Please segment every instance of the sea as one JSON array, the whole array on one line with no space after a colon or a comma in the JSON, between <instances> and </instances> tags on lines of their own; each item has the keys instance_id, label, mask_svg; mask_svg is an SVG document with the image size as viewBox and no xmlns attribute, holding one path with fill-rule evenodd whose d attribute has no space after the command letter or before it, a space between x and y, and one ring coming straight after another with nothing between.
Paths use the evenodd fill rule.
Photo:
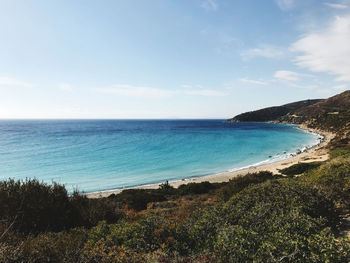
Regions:
<instances>
[{"instance_id":1,"label":"sea","mask_svg":"<svg viewBox=\"0 0 350 263\"><path fill-rule=\"evenodd\" d=\"M307 132L293 125L266 123L232 123L219 119L201 120L0 120L0 181L11 178L24 180L34 178L47 183L57 182L65 185L70 193L74 190L82 192L91 192L178 180L215 174L282 159L317 144L321 139L320 135Z\"/></svg>"}]
</instances>

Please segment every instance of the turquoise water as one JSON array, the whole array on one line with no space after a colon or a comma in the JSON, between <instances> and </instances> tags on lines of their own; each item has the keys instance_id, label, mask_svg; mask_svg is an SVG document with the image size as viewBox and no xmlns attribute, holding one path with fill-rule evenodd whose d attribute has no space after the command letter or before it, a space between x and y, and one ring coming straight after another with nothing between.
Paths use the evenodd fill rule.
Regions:
<instances>
[{"instance_id":1,"label":"turquoise water","mask_svg":"<svg viewBox=\"0 0 350 263\"><path fill-rule=\"evenodd\" d=\"M162 182L217 173L283 158L297 150L317 143L319 136L301 130L294 126L278 124L262 123L229 123L224 120L33 120L29 121L11 120L1 120L0 125L0 179L13 178L17 179L34 178L50 183L54 181L65 184L70 192L74 188L87 192Z\"/></svg>"}]
</instances>

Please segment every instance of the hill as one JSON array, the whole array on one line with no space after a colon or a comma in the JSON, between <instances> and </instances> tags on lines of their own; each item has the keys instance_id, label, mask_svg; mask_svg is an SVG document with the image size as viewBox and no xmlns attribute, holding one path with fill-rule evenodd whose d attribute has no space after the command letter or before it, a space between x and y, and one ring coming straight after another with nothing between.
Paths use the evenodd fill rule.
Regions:
<instances>
[{"instance_id":1,"label":"hill","mask_svg":"<svg viewBox=\"0 0 350 263\"><path fill-rule=\"evenodd\" d=\"M312 100L305 100L278 106L269 107L254 111L252 111L240 114L228 120L232 122L262 122L278 120L280 118L288 114L293 115L295 111L308 106L318 103L323 101L319 99L314 99Z\"/></svg>"},{"instance_id":2,"label":"hill","mask_svg":"<svg viewBox=\"0 0 350 263\"><path fill-rule=\"evenodd\" d=\"M300 124L303 123L312 128L317 128L325 130L329 130L337 132L340 130L349 128L350 112L350 91L346 91L344 92L326 99L314 104L304 107L297 109L293 114L289 113L279 118L278 121L285 122Z\"/></svg>"},{"instance_id":3,"label":"hill","mask_svg":"<svg viewBox=\"0 0 350 263\"><path fill-rule=\"evenodd\" d=\"M299 124L304 124L311 128L316 128L335 132L337 133L342 130L350 130L350 90L344 92L323 100L305 100L287 104L280 106L270 107L240 114L228 120L232 122L238 121L239 122L267 122L265 121L281 122Z\"/></svg>"}]
</instances>

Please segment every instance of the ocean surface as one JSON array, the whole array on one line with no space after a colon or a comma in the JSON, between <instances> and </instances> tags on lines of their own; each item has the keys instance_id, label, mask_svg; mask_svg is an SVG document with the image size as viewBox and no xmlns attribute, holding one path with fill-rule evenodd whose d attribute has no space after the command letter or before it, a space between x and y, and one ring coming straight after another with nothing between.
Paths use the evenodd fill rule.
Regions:
<instances>
[{"instance_id":1,"label":"ocean surface","mask_svg":"<svg viewBox=\"0 0 350 263\"><path fill-rule=\"evenodd\" d=\"M309 133L290 125L263 123L229 123L224 120L0 120L0 180L11 178L19 179L34 178L50 183L54 181L65 185L71 193L72 189L88 192L169 181L218 173L284 158L300 149L316 144L321 137L317 135Z\"/></svg>"}]
</instances>

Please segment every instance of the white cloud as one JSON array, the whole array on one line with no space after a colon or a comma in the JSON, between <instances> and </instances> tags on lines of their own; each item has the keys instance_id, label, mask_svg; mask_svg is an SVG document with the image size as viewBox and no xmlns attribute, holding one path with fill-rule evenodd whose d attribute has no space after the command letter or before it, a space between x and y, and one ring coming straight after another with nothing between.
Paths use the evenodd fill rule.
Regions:
<instances>
[{"instance_id":1,"label":"white cloud","mask_svg":"<svg viewBox=\"0 0 350 263\"><path fill-rule=\"evenodd\" d=\"M208 11L215 11L217 10L219 6L217 2L217 0L204 0L201 5L201 7Z\"/></svg>"},{"instance_id":2,"label":"white cloud","mask_svg":"<svg viewBox=\"0 0 350 263\"><path fill-rule=\"evenodd\" d=\"M124 85L118 84L119 85L114 85L109 88L104 88L96 89L99 93L112 94L123 96L132 97L137 97L151 99L160 99L169 97L177 95L184 95L195 96L193 95L202 96L225 96L226 93L216 90L210 89L194 88L189 85L182 85L180 89L174 90L170 90L155 88L139 86Z\"/></svg>"},{"instance_id":3,"label":"white cloud","mask_svg":"<svg viewBox=\"0 0 350 263\"><path fill-rule=\"evenodd\" d=\"M163 98L168 97L172 95L172 92L168 90L139 86L135 86L118 84L108 88L104 88L98 89L99 92L108 94L112 94L131 97L153 98Z\"/></svg>"},{"instance_id":4,"label":"white cloud","mask_svg":"<svg viewBox=\"0 0 350 263\"><path fill-rule=\"evenodd\" d=\"M345 84L341 84L343 85L338 85L331 88L338 91L344 91L349 89L347 85Z\"/></svg>"},{"instance_id":5,"label":"white cloud","mask_svg":"<svg viewBox=\"0 0 350 263\"><path fill-rule=\"evenodd\" d=\"M328 88L319 88L321 89L318 89L314 92L316 92L322 96L325 97L331 97L329 96L334 95L334 92Z\"/></svg>"},{"instance_id":6,"label":"white cloud","mask_svg":"<svg viewBox=\"0 0 350 263\"><path fill-rule=\"evenodd\" d=\"M281 58L285 56L286 54L286 50L282 49L283 48L267 45L261 45L260 47L256 48L249 49L244 51L240 54L243 60L247 61L256 57L273 58Z\"/></svg>"},{"instance_id":7,"label":"white cloud","mask_svg":"<svg viewBox=\"0 0 350 263\"><path fill-rule=\"evenodd\" d=\"M223 55L232 55L236 56L237 52L237 48L244 46L243 41L231 35L224 32L220 32L219 34L212 36L208 36L217 40L215 51L220 54Z\"/></svg>"},{"instance_id":8,"label":"white cloud","mask_svg":"<svg viewBox=\"0 0 350 263\"><path fill-rule=\"evenodd\" d=\"M315 72L326 72L337 76L336 80L341 81L350 81L350 16L345 16L341 17L336 17L329 27L321 30L315 33L309 33L293 44L291 49L296 52L301 53L295 58L295 63L299 66Z\"/></svg>"},{"instance_id":9,"label":"white cloud","mask_svg":"<svg viewBox=\"0 0 350 263\"><path fill-rule=\"evenodd\" d=\"M64 91L69 91L70 93L73 89L72 85L67 83L61 83L63 84L59 84L58 87L60 89Z\"/></svg>"},{"instance_id":10,"label":"white cloud","mask_svg":"<svg viewBox=\"0 0 350 263\"><path fill-rule=\"evenodd\" d=\"M338 3L324 3L324 5L325 5L332 8L337 9L347 9L348 7L347 5Z\"/></svg>"},{"instance_id":11,"label":"white cloud","mask_svg":"<svg viewBox=\"0 0 350 263\"><path fill-rule=\"evenodd\" d=\"M186 91L177 90L176 93L187 95L192 95L205 96L209 96L209 97L213 96L217 97L218 96L224 96L227 94L221 91L206 89L196 89L198 90L192 89L194 90L184 90Z\"/></svg>"},{"instance_id":12,"label":"white cloud","mask_svg":"<svg viewBox=\"0 0 350 263\"><path fill-rule=\"evenodd\" d=\"M242 82L251 84L260 85L267 85L267 82L262 81L258 80L254 80L245 78L240 78L239 81Z\"/></svg>"},{"instance_id":13,"label":"white cloud","mask_svg":"<svg viewBox=\"0 0 350 263\"><path fill-rule=\"evenodd\" d=\"M295 5L295 0L275 0L275 1L281 10L286 11L292 9Z\"/></svg>"},{"instance_id":14,"label":"white cloud","mask_svg":"<svg viewBox=\"0 0 350 263\"><path fill-rule=\"evenodd\" d=\"M0 77L0 86L9 87L20 87L24 88L33 87L36 85L30 83L21 81L13 78L5 77Z\"/></svg>"},{"instance_id":15,"label":"white cloud","mask_svg":"<svg viewBox=\"0 0 350 263\"><path fill-rule=\"evenodd\" d=\"M180 88L187 89L203 89L203 88L202 86L197 84L198 85L194 85L184 84L180 86Z\"/></svg>"},{"instance_id":16,"label":"white cloud","mask_svg":"<svg viewBox=\"0 0 350 263\"><path fill-rule=\"evenodd\" d=\"M318 84L314 75L313 75L301 73L285 70L279 70L274 73L273 77L272 82L276 82L290 87L301 89L306 89L311 90L318 89L319 87L319 82Z\"/></svg>"},{"instance_id":17,"label":"white cloud","mask_svg":"<svg viewBox=\"0 0 350 263\"><path fill-rule=\"evenodd\" d=\"M279 70L274 73L274 78L281 80L288 81L296 81L300 80L300 78L304 75L296 72L284 70Z\"/></svg>"}]
</instances>

